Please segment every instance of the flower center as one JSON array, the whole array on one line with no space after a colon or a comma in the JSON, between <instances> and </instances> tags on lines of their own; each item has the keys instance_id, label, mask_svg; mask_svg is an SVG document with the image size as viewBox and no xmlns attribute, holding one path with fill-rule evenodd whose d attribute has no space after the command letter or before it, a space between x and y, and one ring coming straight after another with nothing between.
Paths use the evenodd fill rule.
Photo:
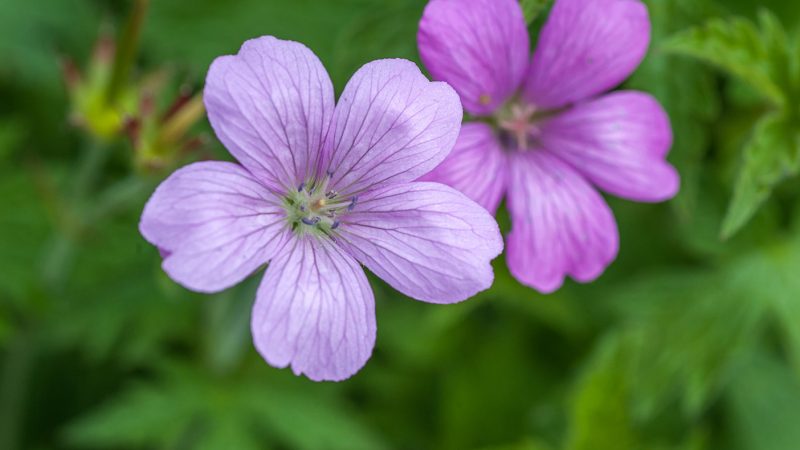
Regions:
<instances>
[{"instance_id":1,"label":"flower center","mask_svg":"<svg viewBox=\"0 0 800 450\"><path fill-rule=\"evenodd\" d=\"M284 204L287 214L287 218L293 230L299 233L315 233L332 237L333 232L339 227L341 217L355 208L357 201L357 196L347 197L341 195L333 189L329 189L330 172L320 179L311 179L300 184L296 190L289 193L284 197Z\"/></svg>"},{"instance_id":2,"label":"flower center","mask_svg":"<svg viewBox=\"0 0 800 450\"><path fill-rule=\"evenodd\" d=\"M529 149L536 148L536 143L540 135L540 123L545 119L551 116L554 112L539 109L534 105L518 99L513 99L505 104L497 113L494 118L501 142L506 149L523 151Z\"/></svg>"}]
</instances>

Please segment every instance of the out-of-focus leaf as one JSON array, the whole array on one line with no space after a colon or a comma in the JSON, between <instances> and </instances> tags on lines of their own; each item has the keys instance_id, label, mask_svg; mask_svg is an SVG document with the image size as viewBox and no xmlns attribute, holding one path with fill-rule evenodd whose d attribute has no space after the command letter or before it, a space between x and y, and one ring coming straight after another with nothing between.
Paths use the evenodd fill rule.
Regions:
<instances>
[{"instance_id":1,"label":"out-of-focus leaf","mask_svg":"<svg viewBox=\"0 0 800 450\"><path fill-rule=\"evenodd\" d=\"M533 439L526 439L521 442L512 444L495 446L485 447L480 448L479 450L553 450L553 447L539 440Z\"/></svg>"},{"instance_id":2,"label":"out-of-focus leaf","mask_svg":"<svg viewBox=\"0 0 800 450\"><path fill-rule=\"evenodd\" d=\"M456 351L467 351L471 357L449 363L441 376L441 387L437 393L437 421L440 439L435 448L455 450L508 442L515 437L514 430L526 425L541 438L548 437L537 432L552 432L559 425L553 395L562 388L563 380L555 373L558 355L549 355L544 348L547 343L542 334L536 333L523 321L510 314L485 307L470 315L471 320L478 320L482 325L479 333L467 320L457 329L449 332L458 336L451 345ZM495 412L486 416L486 410Z\"/></svg>"},{"instance_id":3,"label":"out-of-focus leaf","mask_svg":"<svg viewBox=\"0 0 800 450\"><path fill-rule=\"evenodd\" d=\"M737 370L728 391L727 403L730 407L728 418L732 441L736 450L787 450L796 448L800 442L800 429L797 425L800 421L800 379L766 349L762 348L759 352L752 354Z\"/></svg>"},{"instance_id":4,"label":"out-of-focus leaf","mask_svg":"<svg viewBox=\"0 0 800 450\"><path fill-rule=\"evenodd\" d=\"M578 382L575 397L571 406L571 427L566 447L567 450L595 450L599 449L636 450L640 449L640 437L634 427L629 404L630 381L620 341L615 337L611 337L602 343L588 363L584 373Z\"/></svg>"},{"instance_id":5,"label":"out-of-focus leaf","mask_svg":"<svg viewBox=\"0 0 800 450\"><path fill-rule=\"evenodd\" d=\"M355 11L359 12L340 32L335 41L333 61L329 69L336 85L340 86L362 65L372 60L386 58L401 58L419 62L416 41L418 22L425 4L425 0L359 0L363 3Z\"/></svg>"},{"instance_id":6,"label":"out-of-focus leaf","mask_svg":"<svg viewBox=\"0 0 800 450\"><path fill-rule=\"evenodd\" d=\"M595 350L584 368L584 372L577 382L574 391L574 396L570 405L570 426L565 449L570 450L597 450L602 449L625 450L702 450L708 448L708 432L695 423L682 423L681 432L674 437L657 432L651 427L646 427L638 420L635 408L636 389L635 384L640 374L630 371L631 363L630 340L622 335L613 334L606 337Z\"/></svg>"},{"instance_id":7,"label":"out-of-focus leaf","mask_svg":"<svg viewBox=\"0 0 800 450\"><path fill-rule=\"evenodd\" d=\"M664 45L665 50L694 57L712 64L742 79L775 104L781 105L786 102L787 70L789 66L789 53L786 35L776 18L765 10L760 16L760 28L747 19L735 18L727 20L713 19L703 26L677 34Z\"/></svg>"},{"instance_id":8,"label":"out-of-focus leaf","mask_svg":"<svg viewBox=\"0 0 800 450\"><path fill-rule=\"evenodd\" d=\"M74 445L98 448L117 446L154 446L171 448L179 444L181 448L209 450L251 449L274 445L300 449L379 450L386 447L379 438L357 420L349 407L330 395L320 395L325 386L294 378L289 381L266 377L263 370L249 371L234 377L218 378L206 375L190 366L169 368L161 381L138 383L90 414L73 423L65 432L65 440Z\"/></svg>"},{"instance_id":9,"label":"out-of-focus leaf","mask_svg":"<svg viewBox=\"0 0 800 450\"><path fill-rule=\"evenodd\" d=\"M634 375L635 411L639 417L650 418L668 405L675 396L680 400L685 416L696 417L722 389L727 376L741 353L753 340L762 317L759 302L743 297L739 297L729 291L717 296L712 289L698 289L694 292L677 292L671 304L662 304L630 335L632 351L632 366ZM706 283L717 283L712 277Z\"/></svg>"},{"instance_id":10,"label":"out-of-focus leaf","mask_svg":"<svg viewBox=\"0 0 800 450\"><path fill-rule=\"evenodd\" d=\"M185 291L181 289L179 298L167 296L158 284L158 279L152 276L154 266L159 272L157 252L140 236L137 228L130 225L132 215L125 215L114 220L97 222L89 233L79 243L74 269L68 276L69 282L52 308L51 318L53 325L47 328L54 346L80 350L89 360L98 361L113 359L119 364L134 365L150 359L157 359L164 349L162 345L169 341L179 340L190 331L195 317ZM68 315L72 320L58 320Z\"/></svg>"},{"instance_id":11,"label":"out-of-focus leaf","mask_svg":"<svg viewBox=\"0 0 800 450\"><path fill-rule=\"evenodd\" d=\"M39 273L38 260L42 248L42 244L48 233L49 227L47 211L37 190L33 175L19 170L7 169L0 172L0 301L5 297L20 301L27 291L37 285Z\"/></svg>"},{"instance_id":12,"label":"out-of-focus leaf","mask_svg":"<svg viewBox=\"0 0 800 450\"><path fill-rule=\"evenodd\" d=\"M65 434L65 438L70 444L96 448L106 448L114 446L143 446L147 445L166 446L174 445L180 438L182 434L191 424L199 407L197 403L203 400L199 397L207 393L195 390L186 385L157 386L140 384L130 388L118 396L112 399L95 411L73 423Z\"/></svg>"},{"instance_id":13,"label":"out-of-focus leaf","mask_svg":"<svg viewBox=\"0 0 800 450\"><path fill-rule=\"evenodd\" d=\"M88 52L92 38L96 33L97 15L89 2L81 0L43 0L15 1L0 1L0 57L4 62L0 68L0 81L10 81L34 85L38 89L46 88L53 89L59 86L61 75L58 62L58 56L64 56L63 51L74 57L72 51L84 44Z\"/></svg>"},{"instance_id":14,"label":"out-of-focus leaf","mask_svg":"<svg viewBox=\"0 0 800 450\"><path fill-rule=\"evenodd\" d=\"M159 0L152 3L143 38L143 49L155 60L189 67L197 79L202 79L213 59L222 55L236 53L245 40L265 35L302 42L318 55L330 72L338 34L346 31L346 25L360 10L354 7L360 0L344 0L335 2L308 0L233 0L229 2L220 2L216 0ZM333 73L333 79L337 86L342 86L346 80ZM369 43L362 42L356 44L365 46Z\"/></svg>"},{"instance_id":15,"label":"out-of-focus leaf","mask_svg":"<svg viewBox=\"0 0 800 450\"><path fill-rule=\"evenodd\" d=\"M625 355L631 370L631 400L637 420L650 420L677 402L682 408L683 417L692 420L705 410L724 388L733 368L759 337L772 303L760 282L768 268L759 253L751 253L714 270L694 270L643 278L639 282L627 284L616 299L623 310L628 325L623 333Z\"/></svg>"},{"instance_id":16,"label":"out-of-focus leaf","mask_svg":"<svg viewBox=\"0 0 800 450\"><path fill-rule=\"evenodd\" d=\"M320 394L320 385L303 380L297 379L271 384L265 380L254 379L244 385L242 403L247 409L247 416L256 419L276 436L278 440L292 448L312 450L322 448L336 450L380 450L387 447L383 440L357 418L352 408L335 397Z\"/></svg>"},{"instance_id":17,"label":"out-of-focus leaf","mask_svg":"<svg viewBox=\"0 0 800 450\"><path fill-rule=\"evenodd\" d=\"M753 294L768 301L771 307L772 317L784 342L784 347L796 372L800 377L800 276L800 235L795 230L792 235L787 237L781 236L769 245L765 245L757 251L753 258L754 262L751 267L753 284L752 288Z\"/></svg>"},{"instance_id":18,"label":"out-of-focus leaf","mask_svg":"<svg viewBox=\"0 0 800 450\"><path fill-rule=\"evenodd\" d=\"M250 320L251 309L256 296L256 292L262 278L262 272L257 272L243 283L211 298L204 299L206 325L204 337L208 364L218 373L226 373L238 365L251 347Z\"/></svg>"},{"instance_id":19,"label":"out-of-focus leaf","mask_svg":"<svg viewBox=\"0 0 800 450\"><path fill-rule=\"evenodd\" d=\"M773 188L786 179L795 176L800 168L800 129L784 115L776 114L765 117L757 124L751 138L744 151L743 160L736 183L732 199L722 226L722 238L731 237L747 223L759 208L771 195Z\"/></svg>"},{"instance_id":20,"label":"out-of-focus leaf","mask_svg":"<svg viewBox=\"0 0 800 450\"><path fill-rule=\"evenodd\" d=\"M674 142L668 158L681 174L681 190L672 202L678 214L681 228L687 236L687 244L705 253L715 251L718 218L711 215L715 210L706 206L708 194L702 184L709 180L709 172L705 159L710 147L713 120L720 114L720 102L715 78L711 69L699 62L663 51L662 46L665 39L674 33L692 26L710 17L715 11L712 2L705 0L646 0L652 23L652 49L627 85L654 95L668 112L673 130Z\"/></svg>"},{"instance_id":21,"label":"out-of-focus leaf","mask_svg":"<svg viewBox=\"0 0 800 450\"><path fill-rule=\"evenodd\" d=\"M25 133L22 124L14 121L8 122L0 122L0 163L4 162L4 160L10 157L20 144Z\"/></svg>"}]
</instances>

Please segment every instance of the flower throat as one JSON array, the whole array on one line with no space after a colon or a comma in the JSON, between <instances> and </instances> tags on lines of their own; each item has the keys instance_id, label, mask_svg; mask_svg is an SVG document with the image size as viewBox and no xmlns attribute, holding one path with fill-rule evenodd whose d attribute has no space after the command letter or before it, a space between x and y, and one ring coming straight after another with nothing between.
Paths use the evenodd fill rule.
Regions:
<instances>
[{"instance_id":1,"label":"flower throat","mask_svg":"<svg viewBox=\"0 0 800 450\"><path fill-rule=\"evenodd\" d=\"M538 142L541 131L540 126L542 122L561 111L545 110L539 109L534 105L518 98L513 98L500 108L494 116L493 121L504 149L522 151L538 147Z\"/></svg>"},{"instance_id":2,"label":"flower throat","mask_svg":"<svg viewBox=\"0 0 800 450\"><path fill-rule=\"evenodd\" d=\"M329 183L332 175L329 171L322 179L311 179L300 184L297 189L287 194L284 199L284 205L287 212L287 218L293 230L298 233L305 233L310 232L330 236L339 226L341 217L355 208L358 196L346 197L329 188Z\"/></svg>"}]
</instances>

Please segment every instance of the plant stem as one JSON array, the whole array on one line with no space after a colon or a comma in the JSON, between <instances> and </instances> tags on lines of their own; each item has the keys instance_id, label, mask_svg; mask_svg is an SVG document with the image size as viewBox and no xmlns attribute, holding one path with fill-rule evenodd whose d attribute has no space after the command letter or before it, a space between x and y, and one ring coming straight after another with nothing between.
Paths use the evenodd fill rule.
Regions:
<instances>
[{"instance_id":1,"label":"plant stem","mask_svg":"<svg viewBox=\"0 0 800 450\"><path fill-rule=\"evenodd\" d=\"M30 332L23 329L13 337L9 343L2 373L2 383L0 387L0 448L10 450L21 448L20 435L24 417L26 412L24 406L27 394L27 387L34 361L34 354L35 344Z\"/></svg>"},{"instance_id":2,"label":"plant stem","mask_svg":"<svg viewBox=\"0 0 800 450\"><path fill-rule=\"evenodd\" d=\"M144 21L149 3L149 0L134 0L134 4L132 10L118 41L112 71L111 80L109 84L106 99L108 103L114 105L127 82L137 54L139 41Z\"/></svg>"}]
</instances>

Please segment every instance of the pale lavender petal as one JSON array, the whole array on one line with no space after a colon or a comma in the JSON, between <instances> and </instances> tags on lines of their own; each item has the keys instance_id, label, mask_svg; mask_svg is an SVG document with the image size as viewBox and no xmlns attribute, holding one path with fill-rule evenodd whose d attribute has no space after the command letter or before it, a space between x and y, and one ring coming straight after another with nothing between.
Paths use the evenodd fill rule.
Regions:
<instances>
[{"instance_id":1,"label":"pale lavender petal","mask_svg":"<svg viewBox=\"0 0 800 450\"><path fill-rule=\"evenodd\" d=\"M318 58L307 48L300 43L279 40L272 37L263 37L245 42L237 55L217 58L212 64L207 76L204 98L210 121L218 137L231 153L262 182L274 189L292 187L310 175L314 175L334 108L333 88L327 73Z\"/></svg>"},{"instance_id":2,"label":"pale lavender petal","mask_svg":"<svg viewBox=\"0 0 800 450\"><path fill-rule=\"evenodd\" d=\"M423 181L432 181L446 184L458 190L494 214L506 190L507 180L507 165L506 156L490 126L483 123L467 123L462 126L460 134L453 150L443 162L431 172L419 179Z\"/></svg>"},{"instance_id":3,"label":"pale lavender petal","mask_svg":"<svg viewBox=\"0 0 800 450\"><path fill-rule=\"evenodd\" d=\"M524 97L541 108L556 108L589 98L615 87L631 74L644 58L650 39L650 22L646 6L640 0L557 0L541 33L524 88Z\"/></svg>"},{"instance_id":4,"label":"pale lavender petal","mask_svg":"<svg viewBox=\"0 0 800 450\"><path fill-rule=\"evenodd\" d=\"M303 374L315 381L338 381L348 378L359 370L370 357L376 339L376 327L373 294L363 270L354 259L334 245L307 235L294 239L270 264L258 291L252 315L251 326L255 346L264 359L271 365L282 368L290 365L296 375Z\"/></svg>"},{"instance_id":5,"label":"pale lavender petal","mask_svg":"<svg viewBox=\"0 0 800 450\"><path fill-rule=\"evenodd\" d=\"M572 168L544 150L531 150L524 153L515 154L510 165L510 180L508 198L508 205L512 221L512 229L507 242L507 261L512 274L520 281L544 293L553 292L561 286L566 274L581 282L586 282L596 279L616 257L618 250L618 232L614 218L608 206L599 193Z\"/></svg>"},{"instance_id":6,"label":"pale lavender petal","mask_svg":"<svg viewBox=\"0 0 800 450\"><path fill-rule=\"evenodd\" d=\"M421 58L427 68L435 79L448 82L459 94L465 109L474 115L487 115L492 113L510 97L519 87L527 69L530 47L527 28L519 3L515 0L433 0L427 6L419 26L418 43Z\"/></svg>"},{"instance_id":7,"label":"pale lavender petal","mask_svg":"<svg viewBox=\"0 0 800 450\"><path fill-rule=\"evenodd\" d=\"M161 254L166 256L162 266L172 279L190 289L201 292L216 292L236 284L271 259L286 239L286 222L283 209L273 195L245 169L236 164L225 162L201 162L186 166L176 171L158 187L146 205L140 221L140 231L149 242L158 247Z\"/></svg>"},{"instance_id":8,"label":"pale lavender petal","mask_svg":"<svg viewBox=\"0 0 800 450\"><path fill-rule=\"evenodd\" d=\"M678 192L680 181L676 170L664 159L672 143L672 132L667 114L656 100L648 94L623 90L574 107L553 119L543 126L541 139L544 146L577 169L590 181L602 189L612 194L637 201L652 202L662 201L672 197Z\"/></svg>"},{"instance_id":9,"label":"pale lavender petal","mask_svg":"<svg viewBox=\"0 0 800 450\"><path fill-rule=\"evenodd\" d=\"M466 299L491 286L494 274L490 263L503 249L502 238L494 218L483 208L456 190L438 183L413 182L385 187L365 194L353 212L343 217L338 241L365 266L397 290L415 299L436 303L452 303Z\"/></svg>"},{"instance_id":10,"label":"pale lavender petal","mask_svg":"<svg viewBox=\"0 0 800 450\"><path fill-rule=\"evenodd\" d=\"M428 81L413 62L398 59L374 61L363 66L347 84L336 108L333 128L329 134L326 149L330 158L329 168L332 173L332 182L337 191L344 193L355 193L376 185L412 181L436 167L452 149L459 132L462 115L462 110L458 96L446 83Z\"/></svg>"}]
</instances>

